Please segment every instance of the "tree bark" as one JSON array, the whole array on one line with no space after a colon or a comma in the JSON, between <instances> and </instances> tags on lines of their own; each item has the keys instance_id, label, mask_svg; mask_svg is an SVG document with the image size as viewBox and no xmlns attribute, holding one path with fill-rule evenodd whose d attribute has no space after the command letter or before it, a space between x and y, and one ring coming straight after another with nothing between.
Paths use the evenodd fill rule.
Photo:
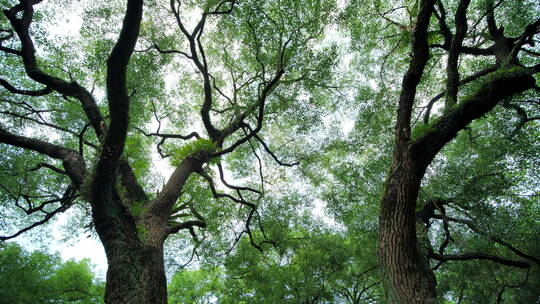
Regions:
<instances>
[{"instance_id":1,"label":"tree bark","mask_svg":"<svg viewBox=\"0 0 540 304\"><path fill-rule=\"evenodd\" d=\"M436 283L435 276L429 268L429 264L424 250L418 247L416 232L415 208L421 179L423 172L417 166L410 153L406 153L401 162L395 160L388 179L385 193L382 199L379 223L379 258L382 271L383 284L386 294L386 298L389 303L434 303L436 299Z\"/></svg>"},{"instance_id":2,"label":"tree bark","mask_svg":"<svg viewBox=\"0 0 540 304\"><path fill-rule=\"evenodd\" d=\"M165 274L164 270L163 243L166 235L165 228L153 218L149 219L144 222L131 215L121 204L109 202L100 205L116 207L105 212L94 211L94 221L96 230L104 246L108 262L108 267L106 279L105 304L145 304L150 303L167 304L167 291Z\"/></svg>"},{"instance_id":3,"label":"tree bark","mask_svg":"<svg viewBox=\"0 0 540 304\"><path fill-rule=\"evenodd\" d=\"M106 246L109 266L107 273L107 280L105 296L105 303L139 304L146 303L153 303L160 304L167 303L167 289L164 269L163 246L146 246L135 240L117 240L110 240Z\"/></svg>"}]
</instances>

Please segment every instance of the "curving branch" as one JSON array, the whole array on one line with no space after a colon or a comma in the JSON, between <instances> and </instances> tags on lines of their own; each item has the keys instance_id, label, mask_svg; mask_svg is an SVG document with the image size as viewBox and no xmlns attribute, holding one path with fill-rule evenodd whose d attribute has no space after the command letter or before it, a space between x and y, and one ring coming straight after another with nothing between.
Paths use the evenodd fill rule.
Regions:
<instances>
[{"instance_id":1,"label":"curving branch","mask_svg":"<svg viewBox=\"0 0 540 304\"><path fill-rule=\"evenodd\" d=\"M521 261L507 259L498 256L475 252L459 254L454 254L442 255L432 252L430 254L431 258L438 260L442 262L453 261L483 260L488 260L500 264L520 268L530 268L531 266L529 263Z\"/></svg>"},{"instance_id":2,"label":"curving branch","mask_svg":"<svg viewBox=\"0 0 540 304\"><path fill-rule=\"evenodd\" d=\"M277 163L282 166L289 167L298 166L300 163L301 162L287 163L280 161L274 152L272 152L266 143L261 137L256 134L254 136L257 141L262 145L264 149L275 161Z\"/></svg>"},{"instance_id":3,"label":"curving branch","mask_svg":"<svg viewBox=\"0 0 540 304\"><path fill-rule=\"evenodd\" d=\"M47 168L53 171L54 172L64 175L67 175L67 173L63 170L53 165L44 162L40 162L36 167L29 169L29 171L36 171L42 168Z\"/></svg>"},{"instance_id":4,"label":"curving branch","mask_svg":"<svg viewBox=\"0 0 540 304\"><path fill-rule=\"evenodd\" d=\"M102 117L93 95L75 81L68 81L46 73L40 69L37 62L35 46L29 32L30 25L34 14L34 10L33 6L43 1L39 0L20 0L18 4L9 9L3 11L9 21L21 43L21 50L15 52L22 57L26 74L33 80L63 95L73 97L79 100L83 109L91 123L98 137L103 136L103 131L100 125Z\"/></svg>"},{"instance_id":5,"label":"curving branch","mask_svg":"<svg viewBox=\"0 0 540 304\"><path fill-rule=\"evenodd\" d=\"M26 209L22 208L27 214L31 214L37 211L41 211L45 213L44 218L26 227L21 229L13 234L6 236L0 236L0 241L5 241L16 237L36 227L44 224L50 221L56 214L64 212L71 207L73 203L78 196L76 194L77 190L75 185L70 184L67 188L62 197L60 198L43 202L37 207ZM49 211L42 210L45 206L57 202L61 203L59 207L49 212Z\"/></svg>"},{"instance_id":6,"label":"curving branch","mask_svg":"<svg viewBox=\"0 0 540 304\"><path fill-rule=\"evenodd\" d=\"M533 121L540 120L540 116L535 116L529 117L527 113L523 108L516 104L512 104L507 100L503 103L503 107L515 110L519 118L519 121L514 129L510 133L509 138L512 138L515 134L521 130L526 123Z\"/></svg>"},{"instance_id":7,"label":"curving branch","mask_svg":"<svg viewBox=\"0 0 540 304\"><path fill-rule=\"evenodd\" d=\"M266 100L272 91L274 90L285 71L281 67L271 80L263 84L263 88L258 98L257 102L253 105L253 110L258 110L257 119L257 124L255 128L250 130L252 131L248 135L241 138L226 148L213 153L211 157L217 157L231 152L239 146L247 141L258 133L262 127L264 116L264 112ZM223 139L243 127L249 127L244 121L252 110L248 109L234 121L222 131Z\"/></svg>"},{"instance_id":8,"label":"curving branch","mask_svg":"<svg viewBox=\"0 0 540 304\"><path fill-rule=\"evenodd\" d=\"M210 177L206 172L202 171L197 173L204 178L208 183L214 198L218 199L221 198L226 198L232 201L241 205L246 206L250 208L245 224L245 228L244 232L248 234L249 239L252 246L263 253L262 244L271 244L275 246L276 244L274 241L266 239L257 244L254 239L251 228L251 222L255 213L257 209L257 205L253 203L247 201L239 194L240 198L237 198L229 194L225 193L221 193L216 190L215 185L211 177ZM237 240L239 240L242 234L241 232Z\"/></svg>"},{"instance_id":9,"label":"curving branch","mask_svg":"<svg viewBox=\"0 0 540 304\"><path fill-rule=\"evenodd\" d=\"M9 40L14 37L14 34L12 30L8 30L0 29L0 33L7 33L7 35L2 37L0 37L0 51L5 53L14 55L18 56L22 56L22 52L18 50L13 49L2 45L3 42Z\"/></svg>"},{"instance_id":10,"label":"curving branch","mask_svg":"<svg viewBox=\"0 0 540 304\"><path fill-rule=\"evenodd\" d=\"M171 49L173 50L164 50L159 47L156 43L153 43L152 46L158 53L165 54L180 54L189 59L192 59L192 56L182 51Z\"/></svg>"},{"instance_id":11,"label":"curving branch","mask_svg":"<svg viewBox=\"0 0 540 304\"><path fill-rule=\"evenodd\" d=\"M200 112L204 127L212 140L216 142L221 141L221 131L216 128L212 123L210 116L213 100L212 91L212 87L204 50L200 39L204 31L207 16L212 14L212 12L203 12L201 18L191 33L186 28L180 16L180 1L176 0L170 0L170 6L171 10L177 22L177 25L188 41L189 45L190 54L185 53L189 59L193 62L201 74L203 79L203 94L204 100ZM222 1L217 7L221 7L223 3L231 2L231 12L235 2L236 1ZM224 13L228 11L223 11Z\"/></svg>"},{"instance_id":12,"label":"curving branch","mask_svg":"<svg viewBox=\"0 0 540 304\"><path fill-rule=\"evenodd\" d=\"M23 90L15 88L12 84L5 80L0 78L0 85L6 89L10 92L16 94L32 96L43 96L51 93L54 90L50 87L46 87L42 89L36 90Z\"/></svg>"},{"instance_id":13,"label":"curving branch","mask_svg":"<svg viewBox=\"0 0 540 304\"><path fill-rule=\"evenodd\" d=\"M85 172L85 166L84 162L77 152L77 151L36 139L17 135L6 130L0 125L0 142L21 148L34 151L43 154L52 158L62 160L65 171L76 186L80 187L83 183Z\"/></svg>"},{"instance_id":14,"label":"curving branch","mask_svg":"<svg viewBox=\"0 0 540 304\"><path fill-rule=\"evenodd\" d=\"M207 226L206 222L201 220L190 220L185 222L179 223L174 223L169 226L167 233L170 234L174 234L184 229L190 229L190 232L193 227L195 227L206 228Z\"/></svg>"},{"instance_id":15,"label":"curving branch","mask_svg":"<svg viewBox=\"0 0 540 304\"><path fill-rule=\"evenodd\" d=\"M167 134L159 133L159 126L157 131L152 133L148 133L142 129L138 127L134 127L136 129L144 135L148 137L157 137L161 138L157 145L157 150L160 155L162 158L166 158L170 156L163 153L162 147L165 143L166 139L178 139L187 140L193 138L201 139L199 138L201 138L199 134L197 132L193 132L187 135L175 134Z\"/></svg>"},{"instance_id":16,"label":"curving branch","mask_svg":"<svg viewBox=\"0 0 540 304\"><path fill-rule=\"evenodd\" d=\"M479 227L475 225L473 221L464 219L449 217L445 217L445 220L448 221L457 223L462 224L468 227L469 229L478 234L484 236L493 241L501 245L509 250L518 256L522 258L527 259L539 265L540 265L540 259L531 255L527 254L516 248L514 246L498 237L483 231ZM443 219L443 215L433 215L433 218L438 219Z\"/></svg>"},{"instance_id":17,"label":"curving branch","mask_svg":"<svg viewBox=\"0 0 540 304\"><path fill-rule=\"evenodd\" d=\"M230 184L225 180L224 175L224 171L221 163L218 163L217 165L220 177L221 182L227 187L234 190L239 191L249 191L257 194L261 196L262 196L262 192L258 190L248 187L237 186Z\"/></svg>"},{"instance_id":18,"label":"curving branch","mask_svg":"<svg viewBox=\"0 0 540 304\"><path fill-rule=\"evenodd\" d=\"M36 109L28 103L23 101L19 102L16 102L5 99L0 99L2 101L10 103L15 105L29 112L21 114L16 112L8 111L0 111L0 114L4 114L18 119L25 120L38 125L43 126L57 130L68 134L77 137L79 140L79 146L80 155L83 155L82 150L82 146L85 145L89 146L93 148L97 148L97 146L90 142L84 139L84 132L78 133L69 129L49 122L43 117L42 113L51 112L57 110L44 110ZM91 125L87 123L83 129L83 132ZM32 115L38 116L36 118L32 117Z\"/></svg>"}]
</instances>

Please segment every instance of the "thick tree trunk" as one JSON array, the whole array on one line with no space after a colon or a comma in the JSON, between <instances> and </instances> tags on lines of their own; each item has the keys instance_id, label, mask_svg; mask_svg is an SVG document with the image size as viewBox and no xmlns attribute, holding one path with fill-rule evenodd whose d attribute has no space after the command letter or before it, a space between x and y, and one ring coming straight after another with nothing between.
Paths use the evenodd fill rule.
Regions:
<instances>
[{"instance_id":1,"label":"thick tree trunk","mask_svg":"<svg viewBox=\"0 0 540 304\"><path fill-rule=\"evenodd\" d=\"M167 289L164 269L163 252L163 247L158 247L142 246L116 240L114 245L115 249L109 251L107 254L109 265L107 273L107 282L105 296L105 303L110 304L163 304L167 303Z\"/></svg>"},{"instance_id":2,"label":"thick tree trunk","mask_svg":"<svg viewBox=\"0 0 540 304\"><path fill-rule=\"evenodd\" d=\"M384 195L381 202L381 208L379 222L379 259L382 272L382 280L388 302L405 304L412 303L434 303L436 299L436 281L433 273L429 268L428 259L424 256L425 251L418 248L416 232L415 207L421 179L424 170L419 169L411 157L407 154L402 158L395 155L391 173L388 178Z\"/></svg>"},{"instance_id":3,"label":"thick tree trunk","mask_svg":"<svg viewBox=\"0 0 540 304\"><path fill-rule=\"evenodd\" d=\"M110 203L101 204L101 208L94 209L93 215L96 230L104 246L108 262L105 296L105 303L110 304L167 304L167 289L164 269L163 244L165 237L164 225L155 218L149 218L144 224L141 219L136 221L121 204L108 202Z\"/></svg>"}]
</instances>

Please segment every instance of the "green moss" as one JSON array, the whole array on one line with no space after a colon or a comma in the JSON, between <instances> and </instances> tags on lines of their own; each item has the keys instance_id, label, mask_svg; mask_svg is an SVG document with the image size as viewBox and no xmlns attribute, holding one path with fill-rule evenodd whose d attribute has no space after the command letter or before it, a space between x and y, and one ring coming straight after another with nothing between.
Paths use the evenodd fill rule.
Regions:
<instances>
[{"instance_id":1,"label":"green moss","mask_svg":"<svg viewBox=\"0 0 540 304\"><path fill-rule=\"evenodd\" d=\"M508 66L504 66L489 74L485 77L485 81L487 82L506 77L514 76L522 74L524 72L525 68L515 65L512 65Z\"/></svg>"},{"instance_id":2,"label":"green moss","mask_svg":"<svg viewBox=\"0 0 540 304\"><path fill-rule=\"evenodd\" d=\"M479 81L476 85L474 89L469 90L469 93L460 98L461 102L455 104L453 108L456 108L461 105L469 102L473 101L477 94L479 88L492 82L496 80L508 77L516 76L521 75L525 72L525 68L519 66L513 65L508 65L502 67L491 73L487 75L483 78L483 81Z\"/></svg>"},{"instance_id":3,"label":"green moss","mask_svg":"<svg viewBox=\"0 0 540 304\"><path fill-rule=\"evenodd\" d=\"M123 202L125 206L128 206L128 210L130 214L134 217L138 217L143 213L144 209L145 201L139 201L129 197L128 191L125 187L121 182L117 180L116 187L117 192Z\"/></svg>"},{"instance_id":4,"label":"green moss","mask_svg":"<svg viewBox=\"0 0 540 304\"><path fill-rule=\"evenodd\" d=\"M431 120L428 124L421 123L417 125L412 129L411 134L411 140L414 141L418 139L427 133L435 130L434 124L435 125L437 121L435 118L435 120Z\"/></svg>"},{"instance_id":5,"label":"green moss","mask_svg":"<svg viewBox=\"0 0 540 304\"><path fill-rule=\"evenodd\" d=\"M144 202L135 202L130 205L129 209L130 215L131 213L134 217L138 217L143 213L144 209Z\"/></svg>"},{"instance_id":6,"label":"green moss","mask_svg":"<svg viewBox=\"0 0 540 304\"><path fill-rule=\"evenodd\" d=\"M146 240L148 237L148 230L145 226L141 224L137 224L136 227L136 231L139 238L139 239L144 240Z\"/></svg>"}]
</instances>

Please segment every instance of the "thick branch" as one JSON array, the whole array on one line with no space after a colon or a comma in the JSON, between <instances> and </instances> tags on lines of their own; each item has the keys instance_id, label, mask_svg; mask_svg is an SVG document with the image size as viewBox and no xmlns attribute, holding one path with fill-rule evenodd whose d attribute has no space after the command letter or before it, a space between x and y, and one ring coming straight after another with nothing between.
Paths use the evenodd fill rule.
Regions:
<instances>
[{"instance_id":1,"label":"thick branch","mask_svg":"<svg viewBox=\"0 0 540 304\"><path fill-rule=\"evenodd\" d=\"M456 254L442 255L432 252L431 251L430 257L443 262L450 261L456 261L479 260L487 260L495 262L499 264L515 267L522 268L528 268L532 266L530 264L522 261L511 260L496 256L482 253L472 253Z\"/></svg>"},{"instance_id":2,"label":"thick branch","mask_svg":"<svg viewBox=\"0 0 540 304\"><path fill-rule=\"evenodd\" d=\"M76 98L81 104L97 135L100 136L103 134L100 124L102 120L102 116L92 95L83 87L74 81L70 82L43 72L38 66L35 54L36 52L29 30L32 20L34 12L33 5L40 3L41 1L37 1L21 0L20 3L8 10L4 10L4 13L10 22L21 42L21 49L20 54L22 57L24 66L26 73L31 79L48 87L64 95ZM16 16L22 12L22 16L20 19Z\"/></svg>"},{"instance_id":3,"label":"thick branch","mask_svg":"<svg viewBox=\"0 0 540 304\"><path fill-rule=\"evenodd\" d=\"M36 139L17 135L9 132L0 126L0 142L21 148L34 151L48 156L53 158L62 160L66 172L77 187L81 186L84 178L85 167L84 162L76 151Z\"/></svg>"},{"instance_id":4,"label":"thick branch","mask_svg":"<svg viewBox=\"0 0 540 304\"><path fill-rule=\"evenodd\" d=\"M480 56L491 56L495 54L493 46L486 48L470 47L466 46L462 46L459 50L460 53L469 55ZM440 48L445 50L449 50L449 46L445 45L437 44L431 44L430 47L436 48Z\"/></svg>"},{"instance_id":5,"label":"thick branch","mask_svg":"<svg viewBox=\"0 0 540 304\"><path fill-rule=\"evenodd\" d=\"M459 131L463 129L472 121L480 117L488 112L499 102L508 97L525 91L535 86L535 79L531 74L536 72L532 69L514 67L509 69L502 70L489 81L483 84L477 91L464 101L455 109L443 115L434 123L432 128L415 140L410 147L412 151L418 155L418 159L421 160L419 169L426 168L434 157L446 143L456 136Z\"/></svg>"},{"instance_id":6,"label":"thick branch","mask_svg":"<svg viewBox=\"0 0 540 304\"><path fill-rule=\"evenodd\" d=\"M458 8L456 12L455 19L456 32L452 39L448 55L447 74L447 82L446 103L445 108L448 109L456 103L459 83L458 62L460 55L459 51L461 48L462 44L467 32L467 23L466 12L471 0L461 0L459 3Z\"/></svg>"},{"instance_id":7,"label":"thick branch","mask_svg":"<svg viewBox=\"0 0 540 304\"><path fill-rule=\"evenodd\" d=\"M459 86L461 86L471 82L480 78L492 72L496 71L499 67L498 65L493 65L463 79L459 81ZM445 95L445 92L441 92L430 100L428 103L426 107L426 111L424 115L424 122L426 125L429 121L429 118L431 111L432 108L435 103Z\"/></svg>"},{"instance_id":8,"label":"thick branch","mask_svg":"<svg viewBox=\"0 0 540 304\"><path fill-rule=\"evenodd\" d=\"M194 156L189 156L182 161L177 167L155 200L152 201L148 207L145 216L157 216L166 219L171 215L172 208L180 196L185 183L191 174L200 171L204 162L204 161Z\"/></svg>"},{"instance_id":9,"label":"thick branch","mask_svg":"<svg viewBox=\"0 0 540 304\"><path fill-rule=\"evenodd\" d=\"M423 0L420 4L420 10L416 22L416 26L412 35L412 56L409 67L402 81L402 85L398 109L397 119L395 127L396 140L397 150L403 149L410 137L410 127L411 115L417 88L429 57L429 48L427 38L427 32L431 15L433 11L435 0Z\"/></svg>"},{"instance_id":10,"label":"thick branch","mask_svg":"<svg viewBox=\"0 0 540 304\"><path fill-rule=\"evenodd\" d=\"M110 116L110 127L105 139L102 152L96 168L96 176L107 179L109 176L114 175L115 163L119 158L123 151L127 132L129 112L129 97L126 84L127 81L126 76L127 67L135 46L138 37L142 15L143 0L128 0L128 2L121 32L117 41L109 56L107 63L107 93Z\"/></svg>"}]
</instances>

